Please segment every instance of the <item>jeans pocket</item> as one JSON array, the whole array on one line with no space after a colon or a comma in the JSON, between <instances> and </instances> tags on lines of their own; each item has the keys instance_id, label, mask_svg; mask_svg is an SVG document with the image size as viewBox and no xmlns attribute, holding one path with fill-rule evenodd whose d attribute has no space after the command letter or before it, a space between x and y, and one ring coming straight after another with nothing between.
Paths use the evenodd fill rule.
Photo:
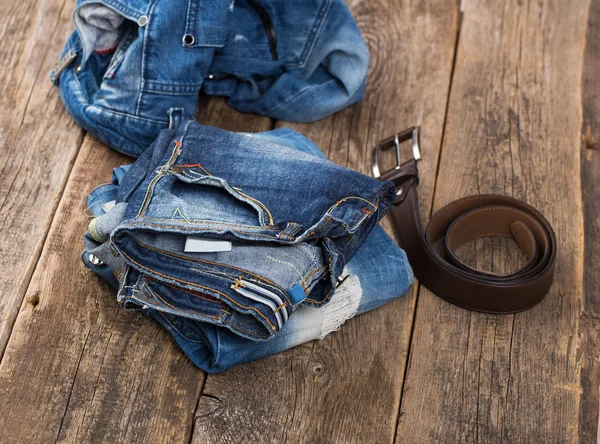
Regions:
<instances>
[{"instance_id":1,"label":"jeans pocket","mask_svg":"<svg viewBox=\"0 0 600 444\"><path fill-rule=\"evenodd\" d=\"M185 165L172 165L169 171L177 180L172 184L170 191L176 198L172 201L179 202L184 206L185 211L180 205L173 209L179 217L191 220L216 220L226 223L247 226L274 227L273 215L267 206L260 201L224 179L212 175L201 164Z\"/></svg>"}]
</instances>

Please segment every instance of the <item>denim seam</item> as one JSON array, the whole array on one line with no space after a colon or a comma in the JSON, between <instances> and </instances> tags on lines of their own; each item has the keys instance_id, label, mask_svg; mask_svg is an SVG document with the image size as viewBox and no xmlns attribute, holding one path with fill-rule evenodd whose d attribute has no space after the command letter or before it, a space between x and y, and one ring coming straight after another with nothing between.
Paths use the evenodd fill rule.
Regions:
<instances>
[{"instance_id":1,"label":"denim seam","mask_svg":"<svg viewBox=\"0 0 600 444\"><path fill-rule=\"evenodd\" d=\"M196 95L200 90L202 85L194 85L174 83L167 84L146 79L143 84L142 91L146 93L153 94L157 93L175 96L185 96Z\"/></svg>"},{"instance_id":2,"label":"denim seam","mask_svg":"<svg viewBox=\"0 0 600 444\"><path fill-rule=\"evenodd\" d=\"M152 198L153 192L154 194L154 189L160 178L164 176L166 171L172 162L174 162L177 157L180 153L182 144L183 137L179 140L175 140L173 149L171 155L169 159L159 170L155 177L149 182L144 199L141 207L137 215L136 214L136 219L140 217L144 214L148 207Z\"/></svg>"},{"instance_id":3,"label":"denim seam","mask_svg":"<svg viewBox=\"0 0 600 444\"><path fill-rule=\"evenodd\" d=\"M99 105L91 102L88 106L92 109L98 109L102 112L108 113L116 116L126 118L148 122L148 123L164 125L168 124L168 120L163 120L155 119L138 115L135 115L118 111L108 108Z\"/></svg>"},{"instance_id":4,"label":"denim seam","mask_svg":"<svg viewBox=\"0 0 600 444\"><path fill-rule=\"evenodd\" d=\"M82 85L78 77L74 71L73 76L78 85L77 91L74 92L78 95L78 96L82 96L83 100L81 100L87 104L84 106L84 113L87 108L91 106L92 103L91 98L89 98L82 86Z\"/></svg>"},{"instance_id":5,"label":"denim seam","mask_svg":"<svg viewBox=\"0 0 600 444\"><path fill-rule=\"evenodd\" d=\"M205 314L199 311L187 310L178 308L174 306L162 298L159 294L154 291L144 282L142 285L142 289L152 296L156 298L172 309L178 312L191 314L192 315L196 315L217 320L221 321L225 314L226 313L221 309L222 315L211 315ZM157 308L157 310L161 310Z\"/></svg>"},{"instance_id":6,"label":"denim seam","mask_svg":"<svg viewBox=\"0 0 600 444\"><path fill-rule=\"evenodd\" d=\"M131 20L133 18L136 22L143 13L139 11L121 3L110 0L101 0L104 4L112 9L116 10L116 12L120 13L125 17ZM89 4L94 3L94 1L89 1L84 4Z\"/></svg>"},{"instance_id":7,"label":"denim seam","mask_svg":"<svg viewBox=\"0 0 600 444\"><path fill-rule=\"evenodd\" d=\"M263 227L275 224L271 213L264 203L243 192L239 188L232 185L224 178L217 176L215 176L207 171L200 163L190 166L183 166L184 168L188 168L190 174L194 174L199 176L191 179L197 181L206 177L206 176L195 171L190 168L197 167L202 169L207 175L224 181L232 190L230 190L224 186L221 188L227 192L233 197L252 206L258 212L259 218L259 222ZM178 179L185 171L180 172L175 171L170 168ZM246 200L247 199L259 206L262 210L261 212L249 202ZM265 216L262 212L266 212L269 219L269 225L265 221ZM202 185L201 183L195 182L195 184ZM239 199L240 196L246 199L243 199ZM185 177L190 177L186 175Z\"/></svg>"},{"instance_id":8,"label":"denim seam","mask_svg":"<svg viewBox=\"0 0 600 444\"><path fill-rule=\"evenodd\" d=\"M178 258L192 262L197 263L199 262L219 267L223 267L235 270L242 273L247 274L254 277L267 284L270 284L279 291L283 293L283 290L280 288L273 282L265 278L243 269L229 265L227 265L217 262L210 261L203 259L195 258L179 255L175 253L164 250L161 250L142 243L136 240L136 241L142 248L146 248L161 254L172 257ZM231 276L235 276L237 278L238 274L231 274Z\"/></svg>"},{"instance_id":9,"label":"denim seam","mask_svg":"<svg viewBox=\"0 0 600 444\"><path fill-rule=\"evenodd\" d=\"M278 229L274 228L256 226L231 223L219 221L204 220L198 219L187 219L191 222L195 222L224 225L230 225L236 227L241 227L254 228L262 230L279 231ZM122 225L126 228L146 225L142 222L133 222ZM163 218L144 216L144 220L154 220L163 221L168 220ZM170 225L166 224L165 227L178 228L178 226ZM159 227L163 225L157 224L145 224ZM200 229L198 230L206 231L206 229Z\"/></svg>"},{"instance_id":10,"label":"denim seam","mask_svg":"<svg viewBox=\"0 0 600 444\"><path fill-rule=\"evenodd\" d=\"M251 310L255 312L261 317L265 320L274 333L277 333L277 330L264 314L254 307L248 307L241 304L234 300L230 297L224 293L220 291L215 289L190 282L160 273L160 272L144 266L135 261L125 253L121 252L122 255L129 261L134 264L138 267L150 273L153 273L166 279L173 280L196 288L200 288L205 290L208 292L213 292L220 295L224 297L236 305L242 308L247 310Z\"/></svg>"},{"instance_id":11,"label":"denim seam","mask_svg":"<svg viewBox=\"0 0 600 444\"><path fill-rule=\"evenodd\" d=\"M309 302L315 305L319 306L323 304L328 301L331 295L335 288L335 287L332 283L332 287L330 290L321 301L317 301L313 299L309 299L309 298L305 299L305 302ZM330 254L329 259L329 267L330 273L332 270L332 257Z\"/></svg>"},{"instance_id":12,"label":"denim seam","mask_svg":"<svg viewBox=\"0 0 600 444\"><path fill-rule=\"evenodd\" d=\"M141 80L140 85L136 107L136 115L140 114L141 103L143 94L143 90L145 89L145 76L146 66L148 39L148 28L147 26L141 31L143 32L142 53L142 57L140 69L141 70L140 75ZM157 1L158 0L154 0L150 6L148 16L152 18Z\"/></svg>"},{"instance_id":13,"label":"denim seam","mask_svg":"<svg viewBox=\"0 0 600 444\"><path fill-rule=\"evenodd\" d=\"M204 269L189 268L192 270L215 277L222 278L223 275L228 277L235 283L237 279L242 278L255 283L272 289L280 294L286 302L291 303L287 293L273 282L263 277L250 272L250 271L220 263L180 255L170 252L153 248L136 240L136 241L142 248L146 248L168 256L178 258L192 262ZM229 268L238 271L238 273L230 273L220 270L215 270L206 265L201 265L204 263L214 265L218 268ZM239 276L239 273L242 273L246 276Z\"/></svg>"},{"instance_id":14,"label":"denim seam","mask_svg":"<svg viewBox=\"0 0 600 444\"><path fill-rule=\"evenodd\" d=\"M180 230L189 231L212 231L216 229L212 228L205 228L187 227L165 224L140 223L125 226L125 228L136 226L141 226L142 228L148 226L160 228L168 227ZM252 233L242 230L228 229L236 233L244 234L248 236L257 236L275 240L277 236L258 233ZM214 223L219 223L218 221Z\"/></svg>"},{"instance_id":15,"label":"denim seam","mask_svg":"<svg viewBox=\"0 0 600 444\"><path fill-rule=\"evenodd\" d=\"M289 63L288 68L299 68L304 66L309 56L313 49L322 28L331 5L331 0L325 0L316 17L312 28L308 35L306 43L297 63Z\"/></svg>"},{"instance_id":16,"label":"denim seam","mask_svg":"<svg viewBox=\"0 0 600 444\"><path fill-rule=\"evenodd\" d=\"M290 302L285 292L278 288L255 279L244 276L235 275L224 272L213 270L200 268L190 267L190 270L203 274L228 281L228 283L232 283L235 287L240 280L245 280L250 282L268 287L276 291L288 302Z\"/></svg>"},{"instance_id":17,"label":"denim seam","mask_svg":"<svg viewBox=\"0 0 600 444\"><path fill-rule=\"evenodd\" d=\"M305 285L309 278L311 277L318 272L323 271L324 271L325 267L323 266L319 266L319 267L315 269L311 272L306 275L305 276L302 280L301 283L301 285L304 291L306 292L307 288L307 286Z\"/></svg>"},{"instance_id":18,"label":"denim seam","mask_svg":"<svg viewBox=\"0 0 600 444\"><path fill-rule=\"evenodd\" d=\"M166 283L158 281L149 277L144 277L144 283L152 293L156 294L147 283L149 279L150 280L158 282L162 285L166 286L178 291L189 294L195 297L218 305L220 310L225 312L222 307L226 307L226 304L222 301L216 298L211 299L205 296L204 296L202 292L195 292L192 290Z\"/></svg>"}]
</instances>

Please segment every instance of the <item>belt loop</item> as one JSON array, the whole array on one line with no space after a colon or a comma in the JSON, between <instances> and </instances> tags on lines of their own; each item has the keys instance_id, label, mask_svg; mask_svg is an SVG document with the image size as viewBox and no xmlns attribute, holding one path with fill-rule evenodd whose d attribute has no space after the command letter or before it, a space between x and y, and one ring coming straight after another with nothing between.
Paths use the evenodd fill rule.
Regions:
<instances>
[{"instance_id":1,"label":"belt loop","mask_svg":"<svg viewBox=\"0 0 600 444\"><path fill-rule=\"evenodd\" d=\"M169 117L169 129L173 129L179 126L179 125L183 118L184 110L183 108L170 108L167 112L167 113Z\"/></svg>"}]
</instances>

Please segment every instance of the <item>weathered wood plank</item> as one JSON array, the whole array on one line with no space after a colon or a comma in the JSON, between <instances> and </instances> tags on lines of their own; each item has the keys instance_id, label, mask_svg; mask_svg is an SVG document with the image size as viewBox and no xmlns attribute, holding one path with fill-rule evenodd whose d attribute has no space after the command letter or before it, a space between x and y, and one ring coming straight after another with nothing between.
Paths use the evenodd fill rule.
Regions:
<instances>
[{"instance_id":1,"label":"weathered wood plank","mask_svg":"<svg viewBox=\"0 0 600 444\"><path fill-rule=\"evenodd\" d=\"M273 357L232 369L222 374L208 377L199 404L193 443L263 442L326 442L339 443L362 442L390 442L394 437L405 364L413 316L415 297L414 293L383 308L350 321L323 341L310 343ZM435 1L415 2L355 1L350 6L372 51L371 71L365 101L312 125L290 125L306 135L324 150L337 163L370 174L370 149L376 142L394 132L415 124L423 125L422 140L427 149L421 171L424 178L422 190L424 215L429 213L449 85L457 26L458 7L453 2ZM281 122L277 126L290 126Z\"/></svg>"},{"instance_id":2,"label":"weathered wood plank","mask_svg":"<svg viewBox=\"0 0 600 444\"><path fill-rule=\"evenodd\" d=\"M580 185L580 130L581 126L580 85L588 1L467 1L463 2L464 11L435 198L436 208L464 195L490 192L511 195L529 202L544 212L557 230L559 253L554 286L546 299L532 310L512 316L499 316L474 313L452 306L423 289L420 293L397 438L399 442L458 442L563 443L576 441L579 428L580 396L581 340L577 333L583 302L583 212ZM474 255L481 268L503 273L517 266L518 260L503 241L488 242L485 252L480 242Z\"/></svg>"},{"instance_id":3,"label":"weathered wood plank","mask_svg":"<svg viewBox=\"0 0 600 444\"><path fill-rule=\"evenodd\" d=\"M600 187L600 16L600 1L591 1L589 13L582 83L583 124L582 129L582 184L584 227L585 234L584 277L584 295L582 313L579 323L579 351L581 371L581 399L579 409L579 443L587 443L597 441L599 420L600 365L597 358L600 354L600 277L597 272L600 268L600 259L597 248L600 244L600 198L598 194Z\"/></svg>"},{"instance_id":4,"label":"weathered wood plank","mask_svg":"<svg viewBox=\"0 0 600 444\"><path fill-rule=\"evenodd\" d=\"M26 0L15 2L0 2L0 66L0 74L0 356L4 349L49 228L54 213L84 134L69 117L48 77L48 72L58 61L65 41L72 27L70 11L72 4L69 0Z\"/></svg>"}]
</instances>

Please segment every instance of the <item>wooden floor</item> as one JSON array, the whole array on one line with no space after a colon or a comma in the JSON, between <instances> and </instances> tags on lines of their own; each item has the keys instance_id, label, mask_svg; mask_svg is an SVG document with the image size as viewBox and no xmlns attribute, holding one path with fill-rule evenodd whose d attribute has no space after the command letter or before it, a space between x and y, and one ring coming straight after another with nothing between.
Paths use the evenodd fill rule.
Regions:
<instances>
[{"instance_id":1,"label":"wooden floor","mask_svg":"<svg viewBox=\"0 0 600 444\"><path fill-rule=\"evenodd\" d=\"M369 174L370 148L380 139L414 124L422 125L421 200L423 216L458 197L475 193L501 193L523 199L542 210L556 228L560 249L554 285L548 297L530 312L501 316L472 313L446 303L418 285L405 298L350 321L328 338L210 377L193 366L166 332L152 321L119 308L113 290L81 265L82 235L89 219L83 199L92 188L109 180L111 168L130 161L99 143L71 121L48 77L72 28L73 0L0 0L0 307L0 443L93 442L154 443L446 443L469 442L542 443L591 443L597 440L600 381L600 77L600 0L403 0L350 0L350 5L373 55L365 100L314 125L297 125L234 112L220 100L202 101L199 121L232 130L257 131L292 125L317 143L335 162ZM503 240L477 242L466 254L480 267L500 272L518 266L515 250Z\"/></svg>"}]
</instances>

